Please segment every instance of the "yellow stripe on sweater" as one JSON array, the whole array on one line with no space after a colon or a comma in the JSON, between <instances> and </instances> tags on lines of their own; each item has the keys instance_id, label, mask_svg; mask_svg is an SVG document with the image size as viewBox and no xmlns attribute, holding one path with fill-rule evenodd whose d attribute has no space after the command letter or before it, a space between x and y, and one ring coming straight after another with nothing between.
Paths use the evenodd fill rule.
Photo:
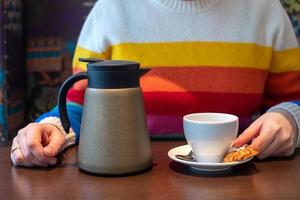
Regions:
<instances>
[{"instance_id":1,"label":"yellow stripe on sweater","mask_svg":"<svg viewBox=\"0 0 300 200\"><path fill-rule=\"evenodd\" d=\"M278 73L294 71L300 71L300 48L295 48L282 51L272 51L272 48L248 43L235 43L213 42L171 42L169 43L123 43L107 48L106 52L98 53L78 46L75 51L73 62L72 66L86 71L86 63L82 63L77 60L81 57L85 59L89 57L103 59L130 60L140 62L143 66L158 67L181 67L185 66L192 67L208 66L223 67L245 67L255 69L259 69L268 70L274 73Z\"/></svg>"},{"instance_id":2,"label":"yellow stripe on sweater","mask_svg":"<svg viewBox=\"0 0 300 200\"><path fill-rule=\"evenodd\" d=\"M270 71L274 73L288 72L291 71L300 71L300 48L292 48L294 49L290 49L282 51L274 51L273 54L273 58Z\"/></svg>"},{"instance_id":3,"label":"yellow stripe on sweater","mask_svg":"<svg viewBox=\"0 0 300 200\"><path fill-rule=\"evenodd\" d=\"M109 59L105 53L99 53L83 48L79 46L77 46L75 50L74 56L73 59L73 67L81 70L86 71L86 64L88 63L79 62L79 58L94 58L105 59Z\"/></svg>"},{"instance_id":4,"label":"yellow stripe on sweater","mask_svg":"<svg viewBox=\"0 0 300 200\"><path fill-rule=\"evenodd\" d=\"M139 61L145 66L157 67L168 66L178 66L182 67L183 65L191 67L196 66L216 66L220 67L224 66L237 67L246 67L258 69L269 69L269 67L272 55L272 48L260 46L255 44L245 43L235 43L213 42L173 42L168 43L123 43L112 46L111 51L112 59L122 59Z\"/></svg>"}]
</instances>

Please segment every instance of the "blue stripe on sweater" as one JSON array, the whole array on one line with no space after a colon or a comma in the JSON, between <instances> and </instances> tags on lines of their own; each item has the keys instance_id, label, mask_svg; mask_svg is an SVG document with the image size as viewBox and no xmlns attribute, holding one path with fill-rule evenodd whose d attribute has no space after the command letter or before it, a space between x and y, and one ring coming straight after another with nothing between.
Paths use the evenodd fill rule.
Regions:
<instances>
[{"instance_id":1,"label":"blue stripe on sweater","mask_svg":"<svg viewBox=\"0 0 300 200\"><path fill-rule=\"evenodd\" d=\"M300 105L300 101L299 100L297 101L292 101L292 103L294 103L298 105L299 107Z\"/></svg>"},{"instance_id":2,"label":"blue stripe on sweater","mask_svg":"<svg viewBox=\"0 0 300 200\"><path fill-rule=\"evenodd\" d=\"M67 105L67 109L69 118L71 125L72 128L75 133L76 137L76 144L78 144L79 143L80 127L82 115L82 106L78 104L72 103L68 103ZM50 111L46 113L45 113L38 118L37 117L36 122L40 122L43 119L50 116L55 117L59 117L58 107L56 106Z\"/></svg>"}]
</instances>

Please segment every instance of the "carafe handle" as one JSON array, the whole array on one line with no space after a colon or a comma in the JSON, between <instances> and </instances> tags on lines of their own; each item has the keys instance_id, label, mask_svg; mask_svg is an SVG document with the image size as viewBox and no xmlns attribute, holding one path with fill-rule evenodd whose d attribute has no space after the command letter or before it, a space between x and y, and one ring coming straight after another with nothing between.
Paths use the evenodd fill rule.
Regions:
<instances>
[{"instance_id":1,"label":"carafe handle","mask_svg":"<svg viewBox=\"0 0 300 200\"><path fill-rule=\"evenodd\" d=\"M67 113L67 109L66 102L67 94L69 90L73 85L75 83L80 80L84 79L88 79L88 74L85 72L82 72L75 74L67 79L62 85L59 91L58 98L58 107L60 118L61 123L66 133L68 133L70 128L70 123L69 118Z\"/></svg>"}]
</instances>

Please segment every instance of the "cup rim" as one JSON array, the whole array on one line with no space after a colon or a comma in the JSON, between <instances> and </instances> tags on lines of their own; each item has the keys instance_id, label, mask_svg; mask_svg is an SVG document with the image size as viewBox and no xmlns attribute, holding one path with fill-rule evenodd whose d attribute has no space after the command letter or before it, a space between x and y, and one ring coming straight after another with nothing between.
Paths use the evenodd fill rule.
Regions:
<instances>
[{"instance_id":1,"label":"cup rim","mask_svg":"<svg viewBox=\"0 0 300 200\"><path fill-rule=\"evenodd\" d=\"M191 123L202 124L225 124L234 122L238 121L238 116L232 114L226 113L210 112L202 112L200 113L191 113L183 116L183 120ZM201 121L197 120L189 119L189 117L194 116L196 115L222 115L227 116L232 118L233 119L229 119L222 121Z\"/></svg>"}]
</instances>

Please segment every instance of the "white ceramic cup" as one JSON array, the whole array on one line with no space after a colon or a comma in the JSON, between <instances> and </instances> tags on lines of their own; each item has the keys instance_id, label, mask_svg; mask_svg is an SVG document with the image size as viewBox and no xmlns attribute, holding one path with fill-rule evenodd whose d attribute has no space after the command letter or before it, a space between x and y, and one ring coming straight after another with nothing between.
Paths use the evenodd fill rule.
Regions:
<instances>
[{"instance_id":1,"label":"white ceramic cup","mask_svg":"<svg viewBox=\"0 0 300 200\"><path fill-rule=\"evenodd\" d=\"M237 137L238 129L238 117L234 115L222 113L194 113L183 116L183 120L184 134L186 139L188 143L191 147L195 158L198 162L209 163L217 163L222 162L224 156L228 151L231 145L233 140Z\"/></svg>"}]
</instances>

